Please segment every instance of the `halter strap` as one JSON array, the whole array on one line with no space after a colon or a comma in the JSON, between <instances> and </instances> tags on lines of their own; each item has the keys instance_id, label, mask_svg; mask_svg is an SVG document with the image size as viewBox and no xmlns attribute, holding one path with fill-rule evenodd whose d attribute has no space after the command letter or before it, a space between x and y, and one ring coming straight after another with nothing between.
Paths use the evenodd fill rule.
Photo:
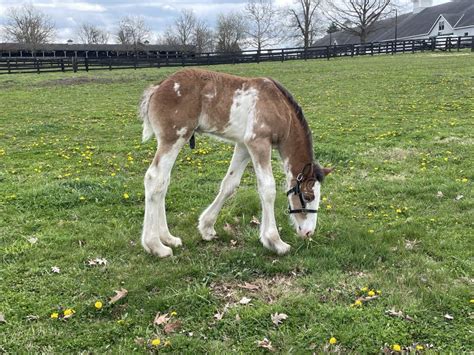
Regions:
<instances>
[{"instance_id":1,"label":"halter strap","mask_svg":"<svg viewBox=\"0 0 474 355\"><path fill-rule=\"evenodd\" d=\"M312 209L307 209L306 206L306 202L304 198L303 194L301 190L301 184L304 180L304 176L303 173L306 169L308 165L312 164L308 164L303 168L303 172L299 174L298 175L296 179L296 185L291 188L291 189L286 192L287 196L291 195L289 194L294 194L298 196L301 204L302 208L298 209L293 209L292 210L290 202L288 205L288 213L290 214L301 213L318 213L318 210Z\"/></svg>"}]
</instances>

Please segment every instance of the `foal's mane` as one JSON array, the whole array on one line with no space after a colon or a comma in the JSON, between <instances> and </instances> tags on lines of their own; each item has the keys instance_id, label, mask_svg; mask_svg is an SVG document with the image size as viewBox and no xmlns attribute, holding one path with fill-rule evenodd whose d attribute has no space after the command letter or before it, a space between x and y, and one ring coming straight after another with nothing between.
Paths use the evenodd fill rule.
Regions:
<instances>
[{"instance_id":1,"label":"foal's mane","mask_svg":"<svg viewBox=\"0 0 474 355\"><path fill-rule=\"evenodd\" d=\"M307 138L308 142L310 146L309 148L312 161L313 159L313 151L312 136L311 131L307 122L305 118L301 107L296 101L290 92L281 84L277 81L271 78L269 78L275 85L283 95L287 101L294 110L297 117L302 126ZM314 170L314 174L317 180L321 183L324 179L324 175L323 171L321 167L318 163L312 163Z\"/></svg>"}]
</instances>

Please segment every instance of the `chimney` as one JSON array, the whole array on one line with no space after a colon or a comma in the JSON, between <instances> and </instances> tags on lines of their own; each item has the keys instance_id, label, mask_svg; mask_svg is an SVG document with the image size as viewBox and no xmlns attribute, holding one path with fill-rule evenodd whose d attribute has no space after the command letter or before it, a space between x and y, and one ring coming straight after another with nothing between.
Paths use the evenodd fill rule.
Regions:
<instances>
[{"instance_id":1,"label":"chimney","mask_svg":"<svg viewBox=\"0 0 474 355\"><path fill-rule=\"evenodd\" d=\"M429 7L433 6L433 0L412 0L413 6L413 13L415 14L420 12L426 8Z\"/></svg>"}]
</instances>

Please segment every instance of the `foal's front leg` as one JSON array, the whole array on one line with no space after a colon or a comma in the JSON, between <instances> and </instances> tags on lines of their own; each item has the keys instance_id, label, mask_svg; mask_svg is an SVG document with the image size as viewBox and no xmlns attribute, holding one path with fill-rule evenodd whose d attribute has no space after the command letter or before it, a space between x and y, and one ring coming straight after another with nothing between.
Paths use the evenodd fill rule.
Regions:
<instances>
[{"instance_id":1,"label":"foal's front leg","mask_svg":"<svg viewBox=\"0 0 474 355\"><path fill-rule=\"evenodd\" d=\"M275 181L272 173L271 160L271 156L272 146L270 141L263 139L258 139L247 143L247 147L251 156L257 178L258 188L262 206L262 221L260 231L260 240L264 246L280 255L287 253L290 249L290 245L281 240L276 224L274 212L274 207L276 195L276 190Z\"/></svg>"},{"instance_id":2,"label":"foal's front leg","mask_svg":"<svg viewBox=\"0 0 474 355\"><path fill-rule=\"evenodd\" d=\"M145 186L145 210L144 223L141 241L143 246L146 251L160 257L165 257L173 254L172 249L168 246L178 246L182 245L181 239L172 236L168 229L165 208L165 198L169 183L171 170L180 150L186 141L180 137L176 142L168 144L160 142L157 152L153 161L146 173L144 182Z\"/></svg>"},{"instance_id":3,"label":"foal's front leg","mask_svg":"<svg viewBox=\"0 0 474 355\"><path fill-rule=\"evenodd\" d=\"M241 178L250 159L250 157L246 147L242 144L237 143L234 149L234 153L226 175L221 183L220 190L212 204L200 215L198 228L204 240L211 240L216 237L216 233L214 227L217 217L226 199L230 197L240 183Z\"/></svg>"}]
</instances>

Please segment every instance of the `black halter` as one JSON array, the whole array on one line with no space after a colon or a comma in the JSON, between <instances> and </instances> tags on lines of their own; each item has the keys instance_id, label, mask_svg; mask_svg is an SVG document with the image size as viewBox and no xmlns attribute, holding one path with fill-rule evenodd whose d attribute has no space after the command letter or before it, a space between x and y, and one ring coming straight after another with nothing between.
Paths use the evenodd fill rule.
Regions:
<instances>
[{"instance_id":1,"label":"black halter","mask_svg":"<svg viewBox=\"0 0 474 355\"><path fill-rule=\"evenodd\" d=\"M288 212L289 214L300 213L318 213L318 210L312 209L307 209L306 206L307 201L305 199L302 191L301 190L301 185L304 180L304 173L299 173L296 179L296 185L289 190L286 194L288 196L293 193L294 194L298 196L301 204L302 208L298 209L293 209L291 208L291 204L289 202L288 208ZM303 168L303 172L305 170L308 165L311 165L309 164Z\"/></svg>"}]
</instances>

